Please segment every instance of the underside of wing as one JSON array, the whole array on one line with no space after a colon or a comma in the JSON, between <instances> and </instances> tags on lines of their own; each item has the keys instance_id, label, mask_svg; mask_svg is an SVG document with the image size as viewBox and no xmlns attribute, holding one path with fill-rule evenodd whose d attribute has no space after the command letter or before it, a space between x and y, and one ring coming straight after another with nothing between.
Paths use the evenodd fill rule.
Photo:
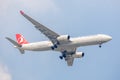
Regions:
<instances>
[{"instance_id":1,"label":"underside of wing","mask_svg":"<svg viewBox=\"0 0 120 80\"><path fill-rule=\"evenodd\" d=\"M57 37L60 35L58 34L46 27L35 20L33 19L22 11L20 11L21 14L34 25L35 25L36 30L37 29L47 37L48 37L49 40L52 41L53 44L57 42Z\"/></svg>"},{"instance_id":2,"label":"underside of wing","mask_svg":"<svg viewBox=\"0 0 120 80\"><path fill-rule=\"evenodd\" d=\"M67 65L70 66L74 65L73 64L74 58L70 56L67 56L65 60L67 61Z\"/></svg>"},{"instance_id":3,"label":"underside of wing","mask_svg":"<svg viewBox=\"0 0 120 80\"><path fill-rule=\"evenodd\" d=\"M76 48L72 48L70 49L66 49L63 51L61 51L62 55L61 57L60 55L60 58L64 58L67 63L68 66L72 66L74 61L73 53L74 55L76 51Z\"/></svg>"}]
</instances>

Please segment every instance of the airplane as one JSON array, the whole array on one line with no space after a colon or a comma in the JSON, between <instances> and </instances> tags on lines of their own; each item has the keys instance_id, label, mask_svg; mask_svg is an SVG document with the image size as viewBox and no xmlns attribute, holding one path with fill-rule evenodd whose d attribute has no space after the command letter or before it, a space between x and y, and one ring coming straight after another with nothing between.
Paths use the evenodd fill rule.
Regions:
<instances>
[{"instance_id":1,"label":"airplane","mask_svg":"<svg viewBox=\"0 0 120 80\"><path fill-rule=\"evenodd\" d=\"M77 58L82 58L84 56L84 52L78 52L75 50L79 47L94 45L99 45L100 49L102 44L107 42L113 39L112 38L112 37L108 35L103 34L99 34L87 36L79 37L72 38L68 35L61 35L57 33L46 27L40 23L33 19L22 11L20 11L21 15L23 16L34 25L35 28L37 29L46 36L49 40L48 41L44 41L38 42L30 43L23 37L24 36L20 34L16 34L16 40L18 41L15 41L12 39L8 37L5 38L12 43L13 45L14 43L14 47L18 49L23 55L25 51L25 50L34 51L49 51L47 50L58 51L62 53L62 55L58 57L61 59L65 59L65 62L66 60L68 66L72 66L73 64L74 59Z\"/></svg>"}]
</instances>

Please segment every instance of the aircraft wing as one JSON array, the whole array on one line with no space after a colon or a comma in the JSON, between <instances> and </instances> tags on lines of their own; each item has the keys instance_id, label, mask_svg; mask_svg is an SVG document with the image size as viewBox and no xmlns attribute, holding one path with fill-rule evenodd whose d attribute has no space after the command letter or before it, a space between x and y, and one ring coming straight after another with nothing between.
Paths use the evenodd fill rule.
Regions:
<instances>
[{"instance_id":1,"label":"aircraft wing","mask_svg":"<svg viewBox=\"0 0 120 80\"><path fill-rule=\"evenodd\" d=\"M71 56L66 56L66 59L65 60L67 61L67 65L70 66L74 65L73 64L74 58L70 55Z\"/></svg>"},{"instance_id":2,"label":"aircraft wing","mask_svg":"<svg viewBox=\"0 0 120 80\"><path fill-rule=\"evenodd\" d=\"M76 51L76 48L71 48L63 50L66 52L61 51L63 55L64 54L67 56L65 57L64 57L66 62L67 62L68 67L69 66L72 66L74 61L74 57L72 57L73 53L74 55Z\"/></svg>"},{"instance_id":3,"label":"aircraft wing","mask_svg":"<svg viewBox=\"0 0 120 80\"><path fill-rule=\"evenodd\" d=\"M33 19L22 11L20 11L21 14L34 25L36 29L37 29L47 37L48 37L49 40L52 41L53 44L57 42L57 39L56 38L60 35L56 33L46 27L35 20Z\"/></svg>"}]
</instances>

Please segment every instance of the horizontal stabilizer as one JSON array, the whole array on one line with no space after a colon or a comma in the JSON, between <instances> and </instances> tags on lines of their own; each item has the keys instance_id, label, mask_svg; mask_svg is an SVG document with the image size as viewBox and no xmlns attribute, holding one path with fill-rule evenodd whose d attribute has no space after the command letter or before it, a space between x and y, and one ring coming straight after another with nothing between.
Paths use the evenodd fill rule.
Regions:
<instances>
[{"instance_id":1,"label":"horizontal stabilizer","mask_svg":"<svg viewBox=\"0 0 120 80\"><path fill-rule=\"evenodd\" d=\"M8 37L5 38L16 46L19 47L20 47L22 46L15 41Z\"/></svg>"},{"instance_id":2,"label":"horizontal stabilizer","mask_svg":"<svg viewBox=\"0 0 120 80\"><path fill-rule=\"evenodd\" d=\"M25 54L23 53L26 52L18 47L22 47L23 46L19 44L15 41L8 37L6 37L6 39L16 46L16 48L17 46L21 54Z\"/></svg>"},{"instance_id":3,"label":"horizontal stabilizer","mask_svg":"<svg viewBox=\"0 0 120 80\"><path fill-rule=\"evenodd\" d=\"M25 51L21 49L19 49L20 53L23 54L25 53Z\"/></svg>"}]
</instances>

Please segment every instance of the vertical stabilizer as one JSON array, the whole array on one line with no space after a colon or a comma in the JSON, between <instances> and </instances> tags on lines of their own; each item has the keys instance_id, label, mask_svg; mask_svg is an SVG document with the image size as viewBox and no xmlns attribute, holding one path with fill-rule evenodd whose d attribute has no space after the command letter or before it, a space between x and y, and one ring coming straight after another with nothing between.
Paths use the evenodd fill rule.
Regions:
<instances>
[{"instance_id":1,"label":"vertical stabilizer","mask_svg":"<svg viewBox=\"0 0 120 80\"><path fill-rule=\"evenodd\" d=\"M23 44L28 44L28 41L20 34L16 34L16 39L18 44L22 45Z\"/></svg>"}]
</instances>

